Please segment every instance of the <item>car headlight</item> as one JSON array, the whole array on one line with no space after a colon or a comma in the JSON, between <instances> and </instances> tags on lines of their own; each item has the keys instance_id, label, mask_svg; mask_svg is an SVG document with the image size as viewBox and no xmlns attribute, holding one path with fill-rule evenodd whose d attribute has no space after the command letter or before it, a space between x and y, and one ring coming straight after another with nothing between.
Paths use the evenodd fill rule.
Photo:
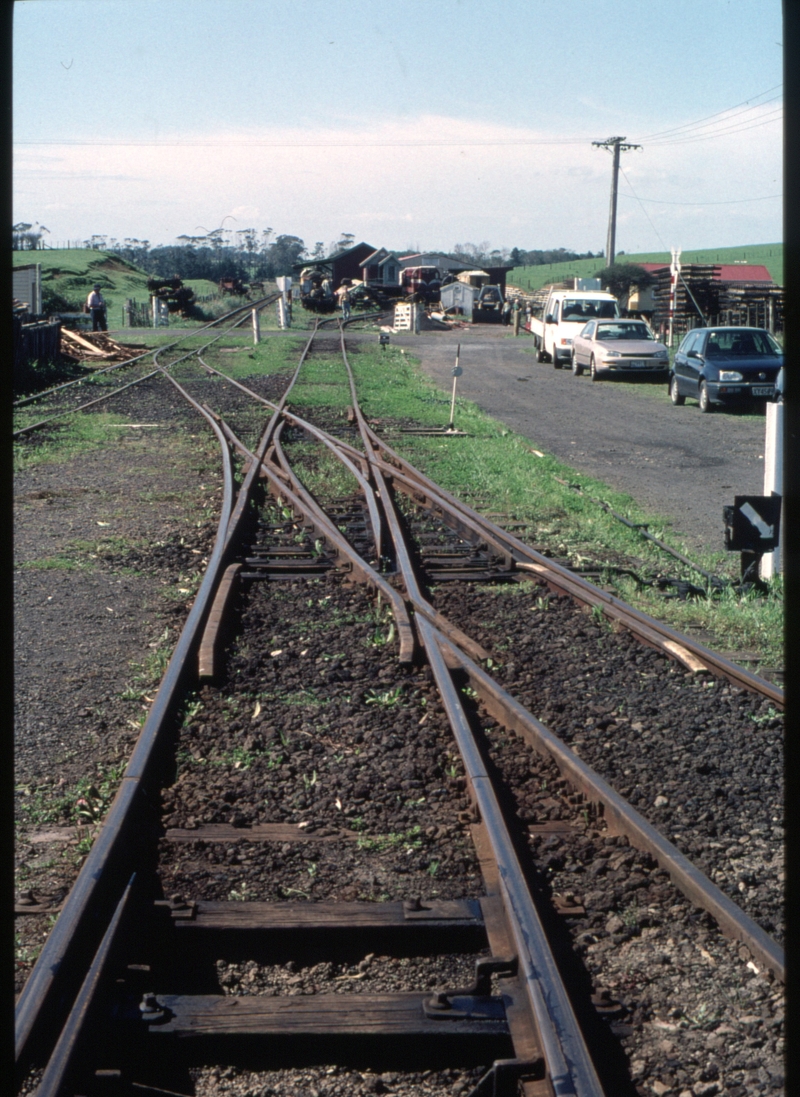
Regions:
<instances>
[{"instance_id":1,"label":"car headlight","mask_svg":"<svg viewBox=\"0 0 800 1097\"><path fill-rule=\"evenodd\" d=\"M668 349L662 349L655 352L653 358L665 360L669 358Z\"/></svg>"},{"instance_id":2,"label":"car headlight","mask_svg":"<svg viewBox=\"0 0 800 1097\"><path fill-rule=\"evenodd\" d=\"M562 346L563 345L571 345L573 341L572 338L562 338L560 341Z\"/></svg>"},{"instance_id":3,"label":"car headlight","mask_svg":"<svg viewBox=\"0 0 800 1097\"><path fill-rule=\"evenodd\" d=\"M611 349L606 349L602 351L602 356L607 359L608 358L618 358L622 357L621 352Z\"/></svg>"},{"instance_id":4,"label":"car headlight","mask_svg":"<svg viewBox=\"0 0 800 1097\"><path fill-rule=\"evenodd\" d=\"M735 382L743 380L743 376L739 371L725 370L721 370L719 373L719 381L724 382Z\"/></svg>"}]
</instances>

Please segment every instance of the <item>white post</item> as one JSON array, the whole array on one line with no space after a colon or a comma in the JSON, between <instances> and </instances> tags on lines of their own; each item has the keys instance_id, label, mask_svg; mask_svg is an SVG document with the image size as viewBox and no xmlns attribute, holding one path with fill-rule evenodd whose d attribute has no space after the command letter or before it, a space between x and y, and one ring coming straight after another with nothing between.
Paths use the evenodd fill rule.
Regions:
<instances>
[{"instance_id":1,"label":"white post","mask_svg":"<svg viewBox=\"0 0 800 1097\"><path fill-rule=\"evenodd\" d=\"M154 294L151 298L152 324L154 328L158 326L158 299Z\"/></svg>"},{"instance_id":2,"label":"white post","mask_svg":"<svg viewBox=\"0 0 800 1097\"><path fill-rule=\"evenodd\" d=\"M292 281L291 277L287 276L280 276L276 278L276 285L282 295L278 303L279 321L281 329L289 326L290 322L290 306L288 296L291 291Z\"/></svg>"},{"instance_id":3,"label":"white post","mask_svg":"<svg viewBox=\"0 0 800 1097\"><path fill-rule=\"evenodd\" d=\"M771 403L766 404L766 434L764 460L764 495L770 495L774 492L782 496L783 490L783 432L784 410L783 403ZM774 551L763 556L761 560L760 572L762 578L768 579L781 572L781 544L779 543ZM784 540L781 533L779 540Z\"/></svg>"},{"instance_id":4,"label":"white post","mask_svg":"<svg viewBox=\"0 0 800 1097\"><path fill-rule=\"evenodd\" d=\"M251 311L252 318L253 336L254 344L257 345L260 343L260 322L258 310L254 308Z\"/></svg>"},{"instance_id":5,"label":"white post","mask_svg":"<svg viewBox=\"0 0 800 1097\"><path fill-rule=\"evenodd\" d=\"M681 249L677 249L673 248L671 252L672 259L670 269L671 275L669 309L669 317L668 338L667 345L671 348L673 344L673 334L674 314L676 306L677 284L678 276L681 268L680 263L680 259Z\"/></svg>"},{"instance_id":6,"label":"white post","mask_svg":"<svg viewBox=\"0 0 800 1097\"><path fill-rule=\"evenodd\" d=\"M460 342L457 347L457 352L455 365L452 370L453 378L452 394L449 425L448 430L454 430L454 416L456 397L456 389L458 376L463 372L459 364L460 352Z\"/></svg>"}]
</instances>

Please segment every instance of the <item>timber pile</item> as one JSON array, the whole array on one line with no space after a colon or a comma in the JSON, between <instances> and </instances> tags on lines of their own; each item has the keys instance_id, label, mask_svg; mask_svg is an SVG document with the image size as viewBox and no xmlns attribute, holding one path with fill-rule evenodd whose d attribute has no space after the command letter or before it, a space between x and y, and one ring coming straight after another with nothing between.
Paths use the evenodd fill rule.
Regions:
<instances>
[{"instance_id":1,"label":"timber pile","mask_svg":"<svg viewBox=\"0 0 800 1097\"><path fill-rule=\"evenodd\" d=\"M677 288L673 330L676 338L680 338L689 330L703 324L733 326L754 326L776 331L783 330L783 289L775 284L762 281L722 282L719 276L719 266L690 264L683 267ZM662 333L667 330L669 317L670 273L668 267L656 273L657 284L654 290L655 308L651 325ZM703 314L701 318L692 296Z\"/></svg>"},{"instance_id":2,"label":"timber pile","mask_svg":"<svg viewBox=\"0 0 800 1097\"><path fill-rule=\"evenodd\" d=\"M713 265L689 264L682 267L680 277L677 284L673 325L673 337L679 340L688 330L702 325L704 321L709 322L712 315L716 315L719 285L715 278L718 268ZM668 328L671 277L669 267L665 267L656 273L657 284L654 288L655 307L651 323L660 333Z\"/></svg>"},{"instance_id":3,"label":"timber pile","mask_svg":"<svg viewBox=\"0 0 800 1097\"><path fill-rule=\"evenodd\" d=\"M83 334L66 329L61 329L60 352L62 356L84 363L98 362L109 363L125 361L136 356L147 347L118 343L106 333L99 332Z\"/></svg>"}]
</instances>

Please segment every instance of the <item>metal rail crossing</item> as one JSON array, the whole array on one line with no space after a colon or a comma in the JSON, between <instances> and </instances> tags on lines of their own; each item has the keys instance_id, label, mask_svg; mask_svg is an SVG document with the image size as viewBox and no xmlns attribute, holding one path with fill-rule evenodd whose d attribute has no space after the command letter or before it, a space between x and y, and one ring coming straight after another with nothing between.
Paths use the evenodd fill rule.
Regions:
<instances>
[{"instance_id":1,"label":"metal rail crossing","mask_svg":"<svg viewBox=\"0 0 800 1097\"><path fill-rule=\"evenodd\" d=\"M358 403L340 324L341 356L347 375L361 449L331 435L285 408L320 324L309 339L283 397L274 404L202 361L207 373L233 385L272 411L262 436L251 452L219 415L203 405L158 363L156 371L166 377L207 421L219 441L224 469L224 493L215 546L199 591L123 777L121 788L17 1004L17 1068L20 1079L32 1064L45 1064L37 1097L84 1093L97 1061L98 1040L135 1074L136 1064L159 1054L171 1055L171 1039L229 1050L259 1040L261 1047L323 1039L334 1057L340 1043L365 1038L485 1047L493 1065L473 1093L599 1097L603 1090L567 991L563 985L477 737L462 703L459 681L467 680L490 716L555 762L569 783L599 808L611 832L628 835L631 844L650 853L692 902L709 910L725 933L741 940L780 979L784 976L783 950L634 809L501 687L482 664L488 654L428 603L395 499L402 493L454 531L459 542L428 558L432 572L481 577L501 575L509 580L534 574L555 589L600 610L643 641L686 665L698 664L781 705L779 689L603 592L539 554L444 491L395 453L369 428ZM462 759L472 804L472 833L483 874L482 899L424 903L221 903L188 898L161 899L153 876L159 822L153 804L174 747L174 724L186 692L199 676L217 676L221 657L220 628L235 584L288 575L318 575L320 568L349 570L351 577L370 585L392 607L401 662L428 662ZM492 952L478 963L474 985L431 994L237 998L193 993L190 980L185 985L159 985L157 972L148 970L140 1001L129 997L139 966L130 962L148 951L177 952L186 957L218 940L233 941L240 954L289 934L313 935L332 947L342 934L374 932L430 945L458 934L477 936ZM363 497L364 536L342 534L336 515L326 514L293 470L280 439L286 426L304 431L328 448L355 477ZM327 548L310 560L307 553L287 547L280 551L253 546L252 503L260 480ZM248 459L242 484L237 493L231 456L233 448ZM128 979L114 980L127 961Z\"/></svg>"}]
</instances>

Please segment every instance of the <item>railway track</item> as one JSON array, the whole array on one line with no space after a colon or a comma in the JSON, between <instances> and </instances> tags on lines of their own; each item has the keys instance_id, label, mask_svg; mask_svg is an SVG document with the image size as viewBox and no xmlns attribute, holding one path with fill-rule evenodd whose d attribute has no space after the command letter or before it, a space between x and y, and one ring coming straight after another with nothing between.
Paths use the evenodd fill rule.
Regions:
<instances>
[{"instance_id":1,"label":"railway track","mask_svg":"<svg viewBox=\"0 0 800 1097\"><path fill-rule=\"evenodd\" d=\"M527 632L544 616L560 633L598 631L572 660L597 659L598 639L631 652L645 673L692 694L695 722L725 694L741 710L782 705L781 691L585 582L460 503L402 460L362 415L342 333L340 374L352 400L348 427L311 424L286 403L318 336L314 331L283 397L271 401L198 359L195 377L168 380L216 432L225 464L225 497L209 567L113 805L18 1004L17 1044L19 1079L36 1077L40 1097L70 1092L202 1092L219 1084L218 1064L256 1073L290 1071L286 1092L297 1092L299 1069L338 1062L348 1086L386 1091L392 1071L408 1071L420 1090L459 1086L464 1093L636 1093L643 1028L653 1023L640 988L625 986L614 966L602 942L630 951L672 919L675 937L716 964L749 963L779 1003L783 950L758 922L765 914L780 936L779 900L737 893L715 886L687 856L582 760L592 733L637 722L617 711L604 713L577 736L566 701L519 676L487 624L500 590ZM709 824L724 834L724 821L687 819L688 846L707 844ZM260 437L242 436L255 402L270 414ZM565 726L559 739L533 713L544 709ZM235 492L231 449L245 461L242 486ZM622 910L620 892L639 897Z\"/></svg>"}]
</instances>

